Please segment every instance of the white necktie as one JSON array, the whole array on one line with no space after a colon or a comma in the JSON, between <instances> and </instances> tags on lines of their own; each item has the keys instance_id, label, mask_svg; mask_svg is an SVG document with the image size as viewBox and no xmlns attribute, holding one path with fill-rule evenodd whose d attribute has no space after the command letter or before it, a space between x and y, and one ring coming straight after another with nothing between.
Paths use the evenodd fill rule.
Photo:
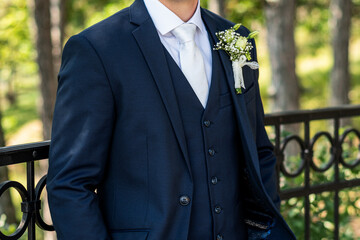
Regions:
<instances>
[{"instance_id":1,"label":"white necktie","mask_svg":"<svg viewBox=\"0 0 360 240\"><path fill-rule=\"evenodd\" d=\"M203 106L205 108L207 103L209 91L209 87L206 75L204 62L203 57L200 51L195 42L196 25L189 23L185 23L172 30L172 32L179 42L180 44L180 67L183 73Z\"/></svg>"}]
</instances>

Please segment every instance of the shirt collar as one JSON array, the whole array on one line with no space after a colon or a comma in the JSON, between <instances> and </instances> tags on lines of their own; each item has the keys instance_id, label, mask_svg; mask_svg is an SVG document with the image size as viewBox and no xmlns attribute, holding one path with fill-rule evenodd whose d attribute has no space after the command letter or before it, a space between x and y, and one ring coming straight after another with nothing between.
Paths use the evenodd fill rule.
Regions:
<instances>
[{"instance_id":1,"label":"shirt collar","mask_svg":"<svg viewBox=\"0 0 360 240\"><path fill-rule=\"evenodd\" d=\"M147 9L153 21L156 28L161 35L166 35L170 33L174 29L184 23L177 15L170 10L158 0L144 0ZM196 10L194 14L188 22L188 23L192 23L196 25L202 32L206 32L204 24L201 17L200 4L200 0L199 1ZM163 20L166 19L166 21Z\"/></svg>"}]
</instances>

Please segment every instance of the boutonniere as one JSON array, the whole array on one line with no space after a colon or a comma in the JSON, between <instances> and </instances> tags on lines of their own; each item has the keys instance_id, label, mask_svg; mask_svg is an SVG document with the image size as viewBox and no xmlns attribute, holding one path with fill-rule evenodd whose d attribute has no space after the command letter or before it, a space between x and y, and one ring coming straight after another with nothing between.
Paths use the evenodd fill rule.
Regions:
<instances>
[{"instance_id":1,"label":"boutonniere","mask_svg":"<svg viewBox=\"0 0 360 240\"><path fill-rule=\"evenodd\" d=\"M236 25L226 30L215 33L219 41L215 46L213 50L224 50L230 57L232 64L234 74L235 88L237 94L242 94L242 88L246 89L245 88L244 80L243 76L242 67L248 66L252 69L259 69L259 64L254 61L250 62L251 60L251 54L250 52L253 48L252 44L247 40L254 38L258 33L258 31L251 32L247 37L242 36L236 32L242 24L236 24Z\"/></svg>"}]
</instances>

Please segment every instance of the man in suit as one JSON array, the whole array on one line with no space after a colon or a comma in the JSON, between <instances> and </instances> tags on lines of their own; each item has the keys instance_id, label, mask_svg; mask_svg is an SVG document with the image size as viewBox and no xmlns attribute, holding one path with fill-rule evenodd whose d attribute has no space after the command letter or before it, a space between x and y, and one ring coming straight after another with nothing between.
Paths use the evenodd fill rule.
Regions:
<instances>
[{"instance_id":1,"label":"man in suit","mask_svg":"<svg viewBox=\"0 0 360 240\"><path fill-rule=\"evenodd\" d=\"M146 240L211 240L266 239L296 239L279 213L279 198L276 190L275 169L275 159L263 123L263 110L259 93L258 72L245 66L243 70L246 89L236 95L231 61L225 52L212 50L216 42L215 32L231 28L234 24L206 10L200 8L198 0L136 0L131 6L71 38L64 49L54 116L47 187L50 207L54 224L59 240ZM242 27L237 31L244 36L250 34L246 28ZM255 48L251 52L252 58L256 60Z\"/></svg>"}]
</instances>

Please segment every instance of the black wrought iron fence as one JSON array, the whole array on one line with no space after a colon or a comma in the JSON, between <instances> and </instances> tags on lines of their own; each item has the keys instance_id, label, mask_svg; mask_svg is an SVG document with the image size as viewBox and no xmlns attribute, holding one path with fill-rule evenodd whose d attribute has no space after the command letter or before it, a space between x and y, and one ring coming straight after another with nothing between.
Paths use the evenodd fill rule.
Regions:
<instances>
[{"instance_id":1,"label":"black wrought iron fence","mask_svg":"<svg viewBox=\"0 0 360 240\"><path fill-rule=\"evenodd\" d=\"M21 204L22 218L19 225L14 233L7 235L3 234L0 230L0 240L14 240L19 239L28 229L28 240L36 240L35 225L37 224L42 229L46 231L54 231L53 227L45 223L42 218L40 213L41 207L41 203L40 196L46 184L46 175L41 178L35 186L35 180L34 161L48 159L50 141L45 141L43 142L36 143L0 148L0 167L6 166L14 164L26 163L26 183L27 187L16 181L6 181L0 184L0 198L7 189L14 188L18 192L21 197Z\"/></svg>"},{"instance_id":2,"label":"black wrought iron fence","mask_svg":"<svg viewBox=\"0 0 360 240\"><path fill-rule=\"evenodd\" d=\"M305 199L304 204L304 239L310 239L310 195L325 192L334 192L334 239L339 240L339 191L348 188L360 186L360 178L346 180L340 179L340 166L347 168L354 168L360 165L360 157L349 163L344 161L342 146L346 137L350 134L355 134L360 142L360 130L353 128L348 128L340 136L340 120L343 118L355 117L360 116L360 105L333 108L270 114L266 115L265 122L266 126L273 126L275 131L275 153L277 157L277 168L279 183L279 191L282 200L286 200L296 197L302 197ZM36 225L41 229L45 231L54 231L53 227L44 222L40 214L41 208L41 201L40 196L46 184L46 176L44 176L35 184L34 162L38 160L46 160L48 156L50 141L0 148L0 167L14 164L25 163L27 170L26 176L27 182L26 187L17 181L7 181L0 184L0 197L7 189L14 188L21 195L21 204L22 218L20 223L15 232L9 235L5 235L0 230L0 240L15 240L23 236L26 230L28 234L28 240L36 240ZM331 146L330 159L326 165L319 167L314 161L314 154L313 156L314 145L320 137L325 137L329 142ZM285 152L287 146L291 141L295 141L300 147L301 162L298 169L294 172L289 172L286 166ZM333 181L315 185L311 185L310 171L323 172L331 168L334 168L335 176ZM321 131L317 132L311 139L310 135L310 122L318 120L325 120L327 119L333 120L333 132ZM283 190L280 185L280 176L282 175L293 179L301 174L304 174L304 181L303 186ZM296 134L282 137L281 130L282 126L294 123L301 123L304 125L303 130L303 134Z\"/></svg>"},{"instance_id":3,"label":"black wrought iron fence","mask_svg":"<svg viewBox=\"0 0 360 240\"><path fill-rule=\"evenodd\" d=\"M303 185L283 190L278 181L278 187L280 194L281 200L288 200L292 198L304 198L304 239L310 239L311 212L310 205L310 196L313 194L320 194L326 192L333 192L333 223L334 227L333 232L333 239L338 240L340 235L339 232L340 221L339 214L339 191L360 186L360 178L346 179L340 178L340 169L354 169L360 166L360 130L353 127L345 127L341 129L340 120L350 121L348 119L360 116L360 105L346 106L333 108L277 113L267 115L265 119L265 125L274 127L275 131L275 154L277 157L277 166L278 180L283 176L290 180L303 174ZM293 171L289 171L286 165L285 153L286 149L290 142L296 143L300 149L300 162L297 169ZM325 163L320 166L315 162L314 149L315 144L322 138L326 139L330 145L329 154L329 158ZM344 159L345 152L343 148L346 137L353 135L357 138L355 142L357 150L357 156L349 162ZM315 184L311 182L311 172L324 173L331 168L333 168L334 174L333 180ZM331 120L333 126L328 128L332 128L332 132L326 131L314 131L312 138L310 124L319 120ZM300 133L283 136L281 129L288 124L302 124ZM342 134L339 133L342 129Z\"/></svg>"}]
</instances>

